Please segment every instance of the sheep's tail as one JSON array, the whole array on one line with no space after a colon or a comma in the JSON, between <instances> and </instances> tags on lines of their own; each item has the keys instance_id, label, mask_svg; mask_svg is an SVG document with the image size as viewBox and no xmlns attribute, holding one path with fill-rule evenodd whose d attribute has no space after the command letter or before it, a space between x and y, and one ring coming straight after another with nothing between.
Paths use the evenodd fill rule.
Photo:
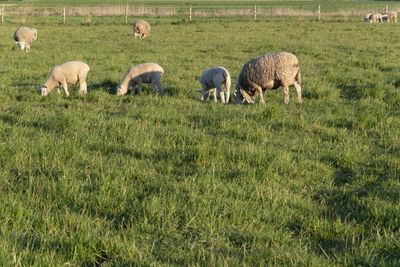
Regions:
<instances>
[{"instance_id":1,"label":"sheep's tail","mask_svg":"<svg viewBox=\"0 0 400 267\"><path fill-rule=\"evenodd\" d=\"M297 65L298 70L296 76L295 75L295 79L299 85L300 83L301 85L301 76L300 67L299 69Z\"/></svg>"}]
</instances>

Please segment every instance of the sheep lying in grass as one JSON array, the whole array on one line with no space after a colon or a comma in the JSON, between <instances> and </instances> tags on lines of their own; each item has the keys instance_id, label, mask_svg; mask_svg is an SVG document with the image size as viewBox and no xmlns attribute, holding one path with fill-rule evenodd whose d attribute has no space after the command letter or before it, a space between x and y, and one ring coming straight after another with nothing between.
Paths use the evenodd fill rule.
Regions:
<instances>
[{"instance_id":1,"label":"sheep lying in grass","mask_svg":"<svg viewBox=\"0 0 400 267\"><path fill-rule=\"evenodd\" d=\"M24 50L26 47L26 53L29 53L30 51L30 47L33 40L37 40L37 29L25 27L21 27L17 29L14 34L14 39L18 45L21 50Z\"/></svg>"},{"instance_id":2,"label":"sheep lying in grass","mask_svg":"<svg viewBox=\"0 0 400 267\"><path fill-rule=\"evenodd\" d=\"M372 23L382 22L382 14L378 14L380 13L377 14L373 14L370 18L369 22Z\"/></svg>"},{"instance_id":3,"label":"sheep lying in grass","mask_svg":"<svg viewBox=\"0 0 400 267\"><path fill-rule=\"evenodd\" d=\"M86 63L79 61L71 61L73 62L68 62L54 67L51 72L44 84L40 87L42 96L47 96L54 87L58 87L58 93L60 93L59 87L60 85L64 88L67 98L69 95L67 83L76 84L79 80L80 86L79 93L87 94L87 89L86 78L88 73L90 69Z\"/></svg>"},{"instance_id":4,"label":"sheep lying in grass","mask_svg":"<svg viewBox=\"0 0 400 267\"><path fill-rule=\"evenodd\" d=\"M153 63L144 63L139 65L129 68L124 77L121 83L117 88L117 95L125 95L127 92L129 87L132 86L132 95L136 94L135 93L135 88L137 84L138 89L140 94L142 91L142 83L147 83L147 84L151 83L152 93L156 93L156 86L162 95L164 93L161 81L161 77L164 72L163 68L157 64Z\"/></svg>"},{"instance_id":5,"label":"sheep lying in grass","mask_svg":"<svg viewBox=\"0 0 400 267\"><path fill-rule=\"evenodd\" d=\"M229 102L231 81L229 73L225 68L221 67L213 67L203 72L202 77L201 75L200 82L202 87L201 94L201 101L208 100L210 91L214 91L214 102L217 102L217 90L220 95L222 103L226 104ZM225 85L226 95L221 87L223 85Z\"/></svg>"},{"instance_id":6,"label":"sheep lying in grass","mask_svg":"<svg viewBox=\"0 0 400 267\"><path fill-rule=\"evenodd\" d=\"M138 38L143 38L149 35L151 30L151 27L149 23L143 20L138 20L134 22L133 27L134 34L135 38L138 36L140 37Z\"/></svg>"},{"instance_id":7,"label":"sheep lying in grass","mask_svg":"<svg viewBox=\"0 0 400 267\"><path fill-rule=\"evenodd\" d=\"M365 14L364 21L365 22L370 22L371 19L373 15L374 14L370 13L366 15Z\"/></svg>"},{"instance_id":8,"label":"sheep lying in grass","mask_svg":"<svg viewBox=\"0 0 400 267\"><path fill-rule=\"evenodd\" d=\"M265 103L263 96L263 91L267 90L276 89L283 87L284 93L284 104L289 104L289 86L293 84L297 92L298 102L302 102L301 95L301 77L298 59L295 55L285 52L280 52L259 57L251 60L245 63L239 75L235 88L234 97L235 95L235 103L242 103L246 101L249 103L254 103L251 97L259 95L261 103Z\"/></svg>"},{"instance_id":9,"label":"sheep lying in grass","mask_svg":"<svg viewBox=\"0 0 400 267\"><path fill-rule=\"evenodd\" d=\"M387 16L387 20L385 21L390 22L390 21L394 22L397 22L397 12L393 11L390 11L385 14L383 15L386 16Z\"/></svg>"}]
</instances>

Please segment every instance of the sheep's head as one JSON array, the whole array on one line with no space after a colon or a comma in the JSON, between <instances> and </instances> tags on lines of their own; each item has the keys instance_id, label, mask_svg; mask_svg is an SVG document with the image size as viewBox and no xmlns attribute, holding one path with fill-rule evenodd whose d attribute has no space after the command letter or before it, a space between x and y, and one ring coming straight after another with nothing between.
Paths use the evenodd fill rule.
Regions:
<instances>
[{"instance_id":1,"label":"sheep's head","mask_svg":"<svg viewBox=\"0 0 400 267\"><path fill-rule=\"evenodd\" d=\"M42 85L39 87L41 91L41 95L43 96L47 96L47 95L49 92L48 87L46 85Z\"/></svg>"},{"instance_id":2,"label":"sheep's head","mask_svg":"<svg viewBox=\"0 0 400 267\"><path fill-rule=\"evenodd\" d=\"M24 50L25 48L25 42L17 42L18 46L21 50Z\"/></svg>"},{"instance_id":3,"label":"sheep's head","mask_svg":"<svg viewBox=\"0 0 400 267\"><path fill-rule=\"evenodd\" d=\"M239 87L237 83L235 87L236 91L234 93L235 104L242 104L246 101L247 103L254 104L254 102L246 91L240 88Z\"/></svg>"},{"instance_id":4,"label":"sheep's head","mask_svg":"<svg viewBox=\"0 0 400 267\"><path fill-rule=\"evenodd\" d=\"M122 86L118 86L116 89L116 93L118 96L125 95L127 93L127 89L123 88Z\"/></svg>"}]
</instances>

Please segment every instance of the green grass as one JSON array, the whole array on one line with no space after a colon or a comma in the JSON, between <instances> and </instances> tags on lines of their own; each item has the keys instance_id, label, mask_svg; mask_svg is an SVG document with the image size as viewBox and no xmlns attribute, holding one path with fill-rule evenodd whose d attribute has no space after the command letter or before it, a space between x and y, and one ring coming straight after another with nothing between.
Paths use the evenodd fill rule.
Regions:
<instances>
[{"instance_id":1,"label":"green grass","mask_svg":"<svg viewBox=\"0 0 400 267\"><path fill-rule=\"evenodd\" d=\"M37 27L39 34L28 55L18 49L12 38L19 18L11 18L0 26L0 213L0 265L44 266L108 264L112 266L125 265L311 265L315 266L350 265L394 265L399 263L400 159L399 24L363 24L358 17L326 19L318 23L312 18L261 18L256 22L244 17L196 18L192 23L176 18L145 17L153 26L150 38L136 40L126 35L132 31L131 25L122 25L123 17L94 17L88 26L85 17L70 17L64 26L56 17L28 17L25 25ZM199 102L199 80L202 71L212 66L224 66L229 70L234 84L242 66L249 59L277 51L290 51L298 56L302 72L303 104L296 103L295 90L291 88L291 103L284 107L282 90L265 92L266 105L225 105ZM92 68L87 78L89 94L82 97L71 87L69 99L54 90L48 97L42 98L38 89L54 66L70 60L83 60ZM156 62L164 68L163 84L167 93L163 96L150 94L148 85L142 95L117 97L114 90L129 67L144 62Z\"/></svg>"}]
</instances>

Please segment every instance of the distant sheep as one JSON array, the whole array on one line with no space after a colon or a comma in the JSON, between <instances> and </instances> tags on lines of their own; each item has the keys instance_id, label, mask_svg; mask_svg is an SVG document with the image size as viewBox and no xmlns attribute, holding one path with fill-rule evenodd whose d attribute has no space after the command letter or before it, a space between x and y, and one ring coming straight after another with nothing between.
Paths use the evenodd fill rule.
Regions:
<instances>
[{"instance_id":1,"label":"distant sheep","mask_svg":"<svg viewBox=\"0 0 400 267\"><path fill-rule=\"evenodd\" d=\"M380 13L377 14L373 14L370 18L369 22L372 23L382 22L383 21L382 16L382 14L378 14Z\"/></svg>"},{"instance_id":2,"label":"distant sheep","mask_svg":"<svg viewBox=\"0 0 400 267\"><path fill-rule=\"evenodd\" d=\"M387 22L393 21L391 22L397 22L397 12L394 11L390 11L385 14L387 17Z\"/></svg>"},{"instance_id":3,"label":"distant sheep","mask_svg":"<svg viewBox=\"0 0 400 267\"><path fill-rule=\"evenodd\" d=\"M364 21L365 22L370 22L371 19L373 15L374 14L370 13L366 15L365 14Z\"/></svg>"},{"instance_id":4,"label":"distant sheep","mask_svg":"<svg viewBox=\"0 0 400 267\"><path fill-rule=\"evenodd\" d=\"M24 50L26 47L26 53L29 53L30 51L30 47L32 43L33 40L37 40L37 29L25 27L21 27L17 29L14 34L14 39L15 41L18 45L21 50Z\"/></svg>"},{"instance_id":5,"label":"distant sheep","mask_svg":"<svg viewBox=\"0 0 400 267\"><path fill-rule=\"evenodd\" d=\"M54 67L51 72L46 81L41 87L40 85L42 96L47 96L54 87L58 87L58 93L60 93L59 85L60 85L64 88L67 98L69 95L67 83L76 84L79 80L80 86L79 94L87 94L87 89L86 78L88 73L90 69L86 63L79 61L71 61L73 62L68 62Z\"/></svg>"},{"instance_id":6,"label":"distant sheep","mask_svg":"<svg viewBox=\"0 0 400 267\"><path fill-rule=\"evenodd\" d=\"M213 67L204 71L200 79L201 87L202 85L201 96L201 101L208 100L210 91L214 91L214 102L217 102L217 90L220 95L222 103L229 103L231 81L229 73L225 68L221 67ZM226 92L226 96L221 86L224 85Z\"/></svg>"},{"instance_id":7,"label":"distant sheep","mask_svg":"<svg viewBox=\"0 0 400 267\"><path fill-rule=\"evenodd\" d=\"M139 90L139 93L142 93L142 83L147 83L147 84L151 83L152 93L156 93L156 86L162 95L164 93L161 81L161 77L164 72L163 68L157 64L153 63L144 63L139 65L129 68L124 77L121 83L117 88L117 95L125 95L127 92L129 87L132 86L132 95L136 94L135 93L136 84Z\"/></svg>"},{"instance_id":8,"label":"distant sheep","mask_svg":"<svg viewBox=\"0 0 400 267\"><path fill-rule=\"evenodd\" d=\"M295 55L285 52L277 53L266 55L253 59L245 63L239 75L235 88L234 97L235 95L235 103L239 104L245 101L249 103L254 103L251 97L259 95L261 104L264 104L263 91L268 90L277 89L283 86L284 94L284 104L289 104L289 86L293 84L297 92L298 102L302 102L301 95L301 77L298 59Z\"/></svg>"},{"instance_id":9,"label":"distant sheep","mask_svg":"<svg viewBox=\"0 0 400 267\"><path fill-rule=\"evenodd\" d=\"M149 23L143 20L138 20L134 22L133 27L134 34L135 38L138 36L140 37L138 38L143 38L149 35L151 30L151 27Z\"/></svg>"}]
</instances>

